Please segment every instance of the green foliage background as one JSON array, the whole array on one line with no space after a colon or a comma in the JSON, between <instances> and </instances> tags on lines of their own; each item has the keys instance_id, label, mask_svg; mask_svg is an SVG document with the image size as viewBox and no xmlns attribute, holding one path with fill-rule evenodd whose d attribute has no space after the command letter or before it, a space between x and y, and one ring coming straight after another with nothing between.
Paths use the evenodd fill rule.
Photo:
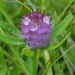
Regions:
<instances>
[{"instance_id":1,"label":"green foliage background","mask_svg":"<svg viewBox=\"0 0 75 75\"><path fill-rule=\"evenodd\" d=\"M75 0L0 0L0 75L75 75ZM37 10L41 13L52 16L51 17L52 29L52 33L50 37L51 41L47 48L40 49L34 50L29 49L25 42L22 38L20 34L20 26L21 18L27 14L27 13L31 13L32 10Z\"/></svg>"}]
</instances>

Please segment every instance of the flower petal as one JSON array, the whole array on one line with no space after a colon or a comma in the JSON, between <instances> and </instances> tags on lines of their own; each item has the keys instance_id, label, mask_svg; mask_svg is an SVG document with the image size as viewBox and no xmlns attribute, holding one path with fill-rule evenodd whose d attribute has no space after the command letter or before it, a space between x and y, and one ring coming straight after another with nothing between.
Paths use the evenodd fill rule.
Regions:
<instances>
[{"instance_id":1,"label":"flower petal","mask_svg":"<svg viewBox=\"0 0 75 75\"><path fill-rule=\"evenodd\" d=\"M22 22L24 25L28 25L29 23L30 21L31 23L31 19L27 18L29 17L24 17L24 20L23 18Z\"/></svg>"},{"instance_id":2,"label":"flower petal","mask_svg":"<svg viewBox=\"0 0 75 75\"><path fill-rule=\"evenodd\" d=\"M23 32L27 33L29 30L28 26L22 25L19 27L21 28Z\"/></svg>"},{"instance_id":3,"label":"flower petal","mask_svg":"<svg viewBox=\"0 0 75 75\"><path fill-rule=\"evenodd\" d=\"M43 18L43 22L49 24L50 18L50 16L44 16Z\"/></svg>"},{"instance_id":4,"label":"flower petal","mask_svg":"<svg viewBox=\"0 0 75 75\"><path fill-rule=\"evenodd\" d=\"M30 27L31 32L32 31L36 31L38 29L38 25L34 24Z\"/></svg>"}]
</instances>

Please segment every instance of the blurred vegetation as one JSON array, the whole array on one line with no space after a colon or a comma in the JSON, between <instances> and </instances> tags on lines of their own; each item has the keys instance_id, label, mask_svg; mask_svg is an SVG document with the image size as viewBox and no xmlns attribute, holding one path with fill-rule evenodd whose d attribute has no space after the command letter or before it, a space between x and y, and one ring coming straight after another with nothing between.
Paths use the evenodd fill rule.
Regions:
<instances>
[{"instance_id":1,"label":"blurred vegetation","mask_svg":"<svg viewBox=\"0 0 75 75\"><path fill-rule=\"evenodd\" d=\"M0 33L6 34L11 36L11 37L0 34L0 36L4 37L5 38L0 38L0 73L3 73L1 75L24 75L23 73L24 65L28 68L26 69L33 75L32 72L32 58L31 60L30 55L31 54L27 54L29 56L23 55L21 55L21 53L24 49L23 49L25 46L23 39L22 41L20 36L19 36L20 30L19 25L20 27L21 18L27 14L28 13L32 13L26 8L22 6L18 1L22 2L31 9L33 10L37 10L41 13L43 13L51 16L51 20L53 27L52 25L52 30L58 25L59 25L60 22L65 19L65 21L66 22L63 22L62 26L57 29L55 29L61 31L63 25L65 28L65 24L64 23L69 22L69 19L66 19L65 18L67 15L72 16L68 14L72 14L73 14L73 18L72 21L66 29L57 37L52 39L48 48L45 49L49 50L47 52L43 50L39 51L38 49L38 56L36 56L40 59L33 63L38 64L37 73L37 75L75 75L75 42L75 0L0 0L0 26L3 24L7 23L7 26L1 27L0 28ZM17 35L18 36L20 37L20 39L16 39ZM67 39L61 43L60 43L63 39ZM54 48L56 45L60 45L58 47ZM23 67L23 69L20 69L22 68L18 66L19 65ZM9 54L7 54L4 52L2 51L5 51ZM25 64L21 64L22 61ZM29 53L29 49L26 49L28 51ZM71 35L69 34L71 31ZM9 45L13 45L13 47L11 46ZM26 51L25 50L25 55L26 53ZM9 42L7 41L8 39L9 41ZM33 55L33 50L32 53ZM13 33L12 31L13 29ZM3 39L4 41L2 41ZM4 42L5 40L6 42ZM66 50L66 54L65 52ZM17 62L18 64L17 66ZM8 28L10 29L7 29ZM5 39L6 37L6 40ZM15 40L17 41L14 41ZM20 59L22 60L19 60Z\"/></svg>"}]
</instances>

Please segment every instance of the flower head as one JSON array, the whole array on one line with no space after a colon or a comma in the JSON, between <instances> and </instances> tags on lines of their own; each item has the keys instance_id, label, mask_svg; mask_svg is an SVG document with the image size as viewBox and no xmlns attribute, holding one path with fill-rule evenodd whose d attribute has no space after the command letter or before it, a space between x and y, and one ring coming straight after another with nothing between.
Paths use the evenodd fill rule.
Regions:
<instances>
[{"instance_id":1,"label":"flower head","mask_svg":"<svg viewBox=\"0 0 75 75\"><path fill-rule=\"evenodd\" d=\"M21 21L22 21L21 24L20 29L21 27L21 34L23 37L23 39L27 42L25 43L29 45L29 47L36 49L34 48L39 48L47 46L47 45L50 41L51 28L50 17L51 16L46 16L43 14L39 14L38 11L35 11L34 13L34 11L30 14L28 14L25 16L24 17Z\"/></svg>"}]
</instances>

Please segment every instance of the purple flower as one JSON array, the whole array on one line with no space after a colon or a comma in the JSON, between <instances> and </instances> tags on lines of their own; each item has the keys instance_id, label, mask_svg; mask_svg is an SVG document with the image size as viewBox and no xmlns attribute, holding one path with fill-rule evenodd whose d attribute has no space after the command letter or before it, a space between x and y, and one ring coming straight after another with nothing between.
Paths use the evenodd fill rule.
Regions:
<instances>
[{"instance_id":1,"label":"purple flower","mask_svg":"<svg viewBox=\"0 0 75 75\"><path fill-rule=\"evenodd\" d=\"M21 34L23 37L23 38L26 42L26 44L28 44L30 48L34 48L32 49L39 48L46 47L47 45L50 41L51 28L50 17L51 16L47 16L43 14L39 14L38 11L33 12L35 11L33 11L31 14L27 14L26 17L25 15L21 21L21 27L20 25L21 30Z\"/></svg>"}]
</instances>

